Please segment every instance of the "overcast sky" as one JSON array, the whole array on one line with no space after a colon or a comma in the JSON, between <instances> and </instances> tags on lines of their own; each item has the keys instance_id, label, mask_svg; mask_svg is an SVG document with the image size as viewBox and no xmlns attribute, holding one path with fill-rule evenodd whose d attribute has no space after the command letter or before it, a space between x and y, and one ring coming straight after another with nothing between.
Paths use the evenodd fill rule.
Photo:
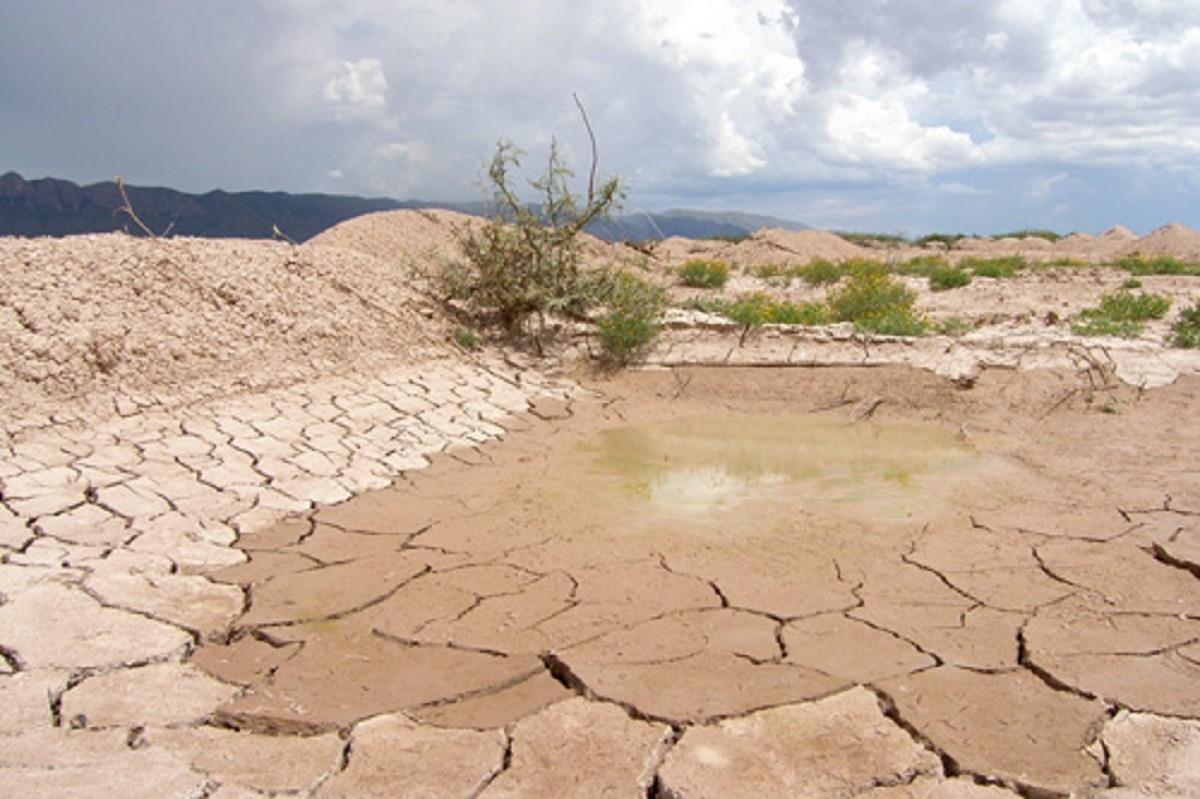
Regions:
<instances>
[{"instance_id":1,"label":"overcast sky","mask_svg":"<svg viewBox=\"0 0 1200 799\"><path fill-rule=\"evenodd\" d=\"M449 200L482 198L481 171L499 138L511 139L537 159L554 135L579 173L586 172L587 140L570 96L577 91L589 110L600 145L601 171L627 179L627 209L700 208L765 212L824 227L914 233L936 229L992 232L1027 226L1096 232L1120 222L1142 232L1173 220L1200 226L1200 0L105 0L10 0L0 13L0 169L93 183L120 173L132 184L170 186L188 191L270 189Z\"/></svg>"}]
</instances>

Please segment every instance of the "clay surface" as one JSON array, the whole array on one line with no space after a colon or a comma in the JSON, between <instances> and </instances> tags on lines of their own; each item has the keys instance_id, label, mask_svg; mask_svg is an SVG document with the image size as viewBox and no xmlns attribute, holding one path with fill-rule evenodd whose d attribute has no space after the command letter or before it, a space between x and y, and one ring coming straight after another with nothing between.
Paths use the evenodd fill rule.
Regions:
<instances>
[{"instance_id":1,"label":"clay surface","mask_svg":"<svg viewBox=\"0 0 1200 799\"><path fill-rule=\"evenodd\" d=\"M695 312L674 312L644 371L609 374L515 355L450 353L445 319L403 280L411 260L444 251L453 217L411 214L361 220L312 245L134 241L121 236L0 243L14 286L0 304L0 662L0 796L564 796L574 784L584 796L1194 796L1200 673L1200 497L1195 467L1199 356L1163 347L1165 320L1134 341L1081 341L1062 321L1127 277L1113 268L1050 269L934 295L920 279L906 277L933 318L963 315L976 329L960 338L870 339L843 328L744 330ZM693 255L793 263L865 252L825 232L765 233L739 244L663 242L656 280ZM964 242L951 259L984 250L1102 258L1137 247L1189 256L1194 234L1168 227L1139 242L1119 231L1044 248L1031 242ZM1148 276L1147 288L1190 303L1194 280ZM762 279L738 271L724 293L764 288ZM589 336L565 331L566 360L587 351ZM615 248L585 241L589 260L622 260ZM797 301L819 295L798 282L781 291Z\"/></svg>"}]
</instances>

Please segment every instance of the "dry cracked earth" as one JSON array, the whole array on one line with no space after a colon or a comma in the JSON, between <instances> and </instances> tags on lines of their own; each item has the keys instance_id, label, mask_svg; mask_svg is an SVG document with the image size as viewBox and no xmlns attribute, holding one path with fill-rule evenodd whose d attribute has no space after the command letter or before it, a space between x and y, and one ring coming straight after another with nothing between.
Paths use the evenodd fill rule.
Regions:
<instances>
[{"instance_id":1,"label":"dry cracked earth","mask_svg":"<svg viewBox=\"0 0 1200 799\"><path fill-rule=\"evenodd\" d=\"M1189 796L1200 795L1200 433L1190 421L1200 400L1200 378L1189 374L1152 391L1105 383L1071 369L977 369L958 383L913 367L794 369L674 368L556 381L505 364L440 364L361 381L338 381L165 414L141 410L96 428L54 424L11 437L3 461L0 532L0 796L56 795L397 797L402 796L902 797Z\"/></svg>"}]
</instances>

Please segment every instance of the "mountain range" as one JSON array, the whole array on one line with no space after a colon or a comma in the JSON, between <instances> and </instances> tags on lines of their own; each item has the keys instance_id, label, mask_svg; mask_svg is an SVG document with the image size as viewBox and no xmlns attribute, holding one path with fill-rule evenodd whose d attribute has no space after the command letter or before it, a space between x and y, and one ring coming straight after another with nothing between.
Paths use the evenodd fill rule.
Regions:
<instances>
[{"instance_id":1,"label":"mountain range","mask_svg":"<svg viewBox=\"0 0 1200 799\"><path fill-rule=\"evenodd\" d=\"M125 186L129 200L141 220L155 233L218 238L272 238L276 228L290 238L301 242L342 221L366 213L395 209L444 208L482 216L488 212L483 202L459 203L336 195L254 191L230 193L218 189L204 194L190 194L168 188ZM118 211L123 204L118 185L111 181L82 186L67 180L52 178L26 180L15 171L0 175L0 235L55 236L122 230L135 234L141 232L128 216ZM603 218L587 228L591 233L607 240L636 241L677 235L692 238L745 235L765 227L801 230L806 225L772 217L734 212L673 210L654 213L627 213Z\"/></svg>"}]
</instances>

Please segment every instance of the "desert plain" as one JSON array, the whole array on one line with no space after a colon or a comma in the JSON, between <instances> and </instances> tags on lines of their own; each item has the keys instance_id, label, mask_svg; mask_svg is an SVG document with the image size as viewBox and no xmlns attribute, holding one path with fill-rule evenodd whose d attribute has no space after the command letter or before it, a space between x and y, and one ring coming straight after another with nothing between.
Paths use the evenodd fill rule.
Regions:
<instances>
[{"instance_id":1,"label":"desert plain","mask_svg":"<svg viewBox=\"0 0 1200 799\"><path fill-rule=\"evenodd\" d=\"M1170 298L1172 311L1131 338L1078 335L1069 321L1131 279L1111 261L1133 253L1200 259L1200 234L1175 224L1141 237L1119 227L1093 236L964 240L937 252L950 262L981 255L1022 255L1031 267L936 293L922 276L903 275L932 331L920 337L877 336L840 324L745 328L694 301L762 290L801 303L828 289L762 277L753 267L869 257L899 263L930 251L868 248L824 231L762 231L740 242L667 240L645 249L588 240L589 262L628 262L672 294L661 337L629 368L602 367L588 325L567 326L544 357L489 344L478 350L456 344L456 319L425 290L429 271L455 255L455 231L476 223L454 213L398 211L351 219L305 244L134 238L122 234L0 241L0 647L0 796L302 797L499 796L1123 797L1200 795L1200 437L1200 351L1171 346L1170 324L1200 297L1200 276L1140 276L1140 289ZM725 260L734 274L720 290L678 286L677 267L695 257Z\"/></svg>"}]
</instances>

